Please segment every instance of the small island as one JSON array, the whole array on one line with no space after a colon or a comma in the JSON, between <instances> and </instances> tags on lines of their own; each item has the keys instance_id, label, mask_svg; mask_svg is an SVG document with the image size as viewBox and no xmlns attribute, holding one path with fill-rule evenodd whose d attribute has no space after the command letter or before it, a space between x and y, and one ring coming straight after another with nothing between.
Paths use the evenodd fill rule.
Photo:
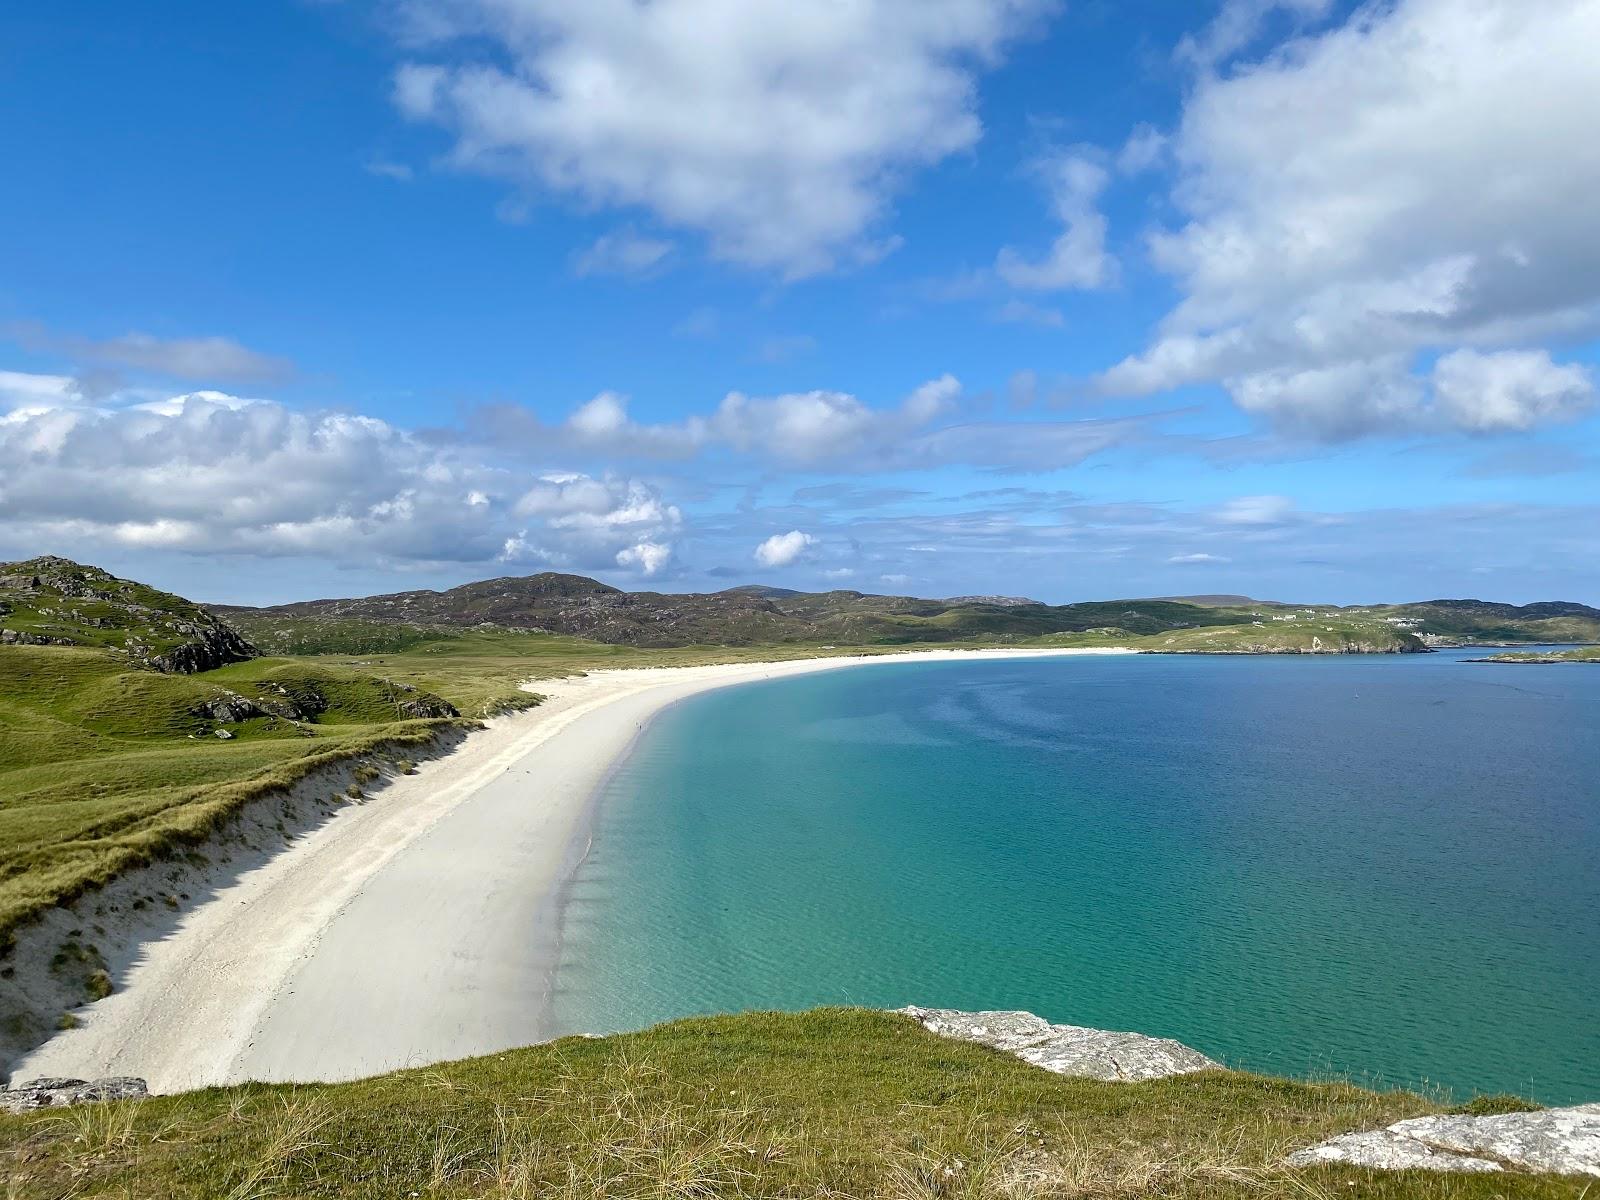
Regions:
<instances>
[{"instance_id":1,"label":"small island","mask_svg":"<svg viewBox=\"0 0 1600 1200\"><path fill-rule=\"evenodd\" d=\"M1535 664L1600 663L1600 646L1585 646L1572 649L1553 651L1528 651L1504 653L1466 661L1477 663Z\"/></svg>"}]
</instances>

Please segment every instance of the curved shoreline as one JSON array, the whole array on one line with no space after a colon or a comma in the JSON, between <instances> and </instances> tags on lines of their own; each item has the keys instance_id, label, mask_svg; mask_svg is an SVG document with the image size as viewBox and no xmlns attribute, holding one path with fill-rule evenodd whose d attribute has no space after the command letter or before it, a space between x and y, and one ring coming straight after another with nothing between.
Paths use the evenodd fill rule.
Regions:
<instances>
[{"instance_id":1,"label":"curved shoreline","mask_svg":"<svg viewBox=\"0 0 1600 1200\"><path fill-rule=\"evenodd\" d=\"M13 1077L132 1075L165 1092L248 1080L315 1081L347 1079L528 1044L548 1037L548 1005L559 946L559 895L573 872L572 851L601 784L656 714L689 695L735 684L874 663L1069 656L1132 651L1070 649L1001 651L942 650L715 666L604 671L531 685L549 697L539 708L497 719L450 754L394 781L368 804L349 807L189 913L170 936L143 947L118 992L83 1011L83 1025L61 1033L23 1059Z\"/></svg>"}]
</instances>

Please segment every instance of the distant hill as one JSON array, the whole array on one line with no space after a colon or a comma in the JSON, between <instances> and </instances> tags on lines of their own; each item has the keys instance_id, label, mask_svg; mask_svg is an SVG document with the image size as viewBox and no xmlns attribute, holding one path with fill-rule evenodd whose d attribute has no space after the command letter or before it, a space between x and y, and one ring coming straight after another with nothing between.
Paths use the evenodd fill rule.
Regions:
<instances>
[{"instance_id":1,"label":"distant hill","mask_svg":"<svg viewBox=\"0 0 1600 1200\"><path fill-rule=\"evenodd\" d=\"M418 591L362 598L319 600L260 609L220 608L214 610L270 646L276 630L301 629L304 622L396 622L429 627L495 626L572 635L615 644L657 647L692 645L940 643L973 640L1030 640L1049 635L1099 632L1128 637L1208 625L1249 623L1251 615L1160 601L1120 601L1052 606L1012 597L961 597L943 600L869 594L850 590L810 593L753 585L706 594L629 593L583 577L545 573L527 577L489 580L443 591Z\"/></svg>"},{"instance_id":2,"label":"distant hill","mask_svg":"<svg viewBox=\"0 0 1600 1200\"><path fill-rule=\"evenodd\" d=\"M138 665L167 673L192 673L251 658L255 650L237 631L209 611L182 598L66 559L47 556L18 562L0 563L0 644L72 645L104 648L122 653Z\"/></svg>"},{"instance_id":3,"label":"distant hill","mask_svg":"<svg viewBox=\"0 0 1600 1200\"><path fill-rule=\"evenodd\" d=\"M1282 602L1258 600L1244 595L1218 594L1214 595L1196 595L1159 597L1155 599L1172 602L1190 604L1205 607L1223 607L1282 606Z\"/></svg>"},{"instance_id":4,"label":"distant hill","mask_svg":"<svg viewBox=\"0 0 1600 1200\"><path fill-rule=\"evenodd\" d=\"M1000 595L967 595L947 598L944 602L952 605L977 604L1004 607L1011 607L1035 605L1042 605L1042 602L1030 598Z\"/></svg>"}]
</instances>

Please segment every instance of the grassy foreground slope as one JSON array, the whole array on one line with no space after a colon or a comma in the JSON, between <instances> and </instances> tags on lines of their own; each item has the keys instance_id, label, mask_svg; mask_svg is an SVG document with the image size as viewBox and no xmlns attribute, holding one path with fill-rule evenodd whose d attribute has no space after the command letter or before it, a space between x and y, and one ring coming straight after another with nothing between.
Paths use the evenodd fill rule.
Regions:
<instances>
[{"instance_id":1,"label":"grassy foreground slope","mask_svg":"<svg viewBox=\"0 0 1600 1200\"><path fill-rule=\"evenodd\" d=\"M751 1014L690 1020L605 1039L576 1039L342 1085L285 1087L254 1085L0 1120L0 1154L13 1200L53 1197L188 1198L305 1197L566 1198L877 1197L893 1200L1024 1200L1152 1197L1571 1197L1579 1193L1572 1181L1511 1175L1485 1177L1373 1172L1339 1166L1292 1172L1278 1165L1286 1152L1343 1131L1373 1127L1437 1109L1419 1096L1218 1071L1131 1085L1062 1078L985 1048L938 1039L904 1016L859 1010L826 1009L804 1014Z\"/></svg>"}]
</instances>

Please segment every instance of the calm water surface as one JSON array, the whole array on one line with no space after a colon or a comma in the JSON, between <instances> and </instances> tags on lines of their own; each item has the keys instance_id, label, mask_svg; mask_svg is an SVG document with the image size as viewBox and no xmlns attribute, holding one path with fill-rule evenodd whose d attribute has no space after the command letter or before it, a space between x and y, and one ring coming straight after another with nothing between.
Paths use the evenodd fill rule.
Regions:
<instances>
[{"instance_id":1,"label":"calm water surface","mask_svg":"<svg viewBox=\"0 0 1600 1200\"><path fill-rule=\"evenodd\" d=\"M1238 1066L1297 1075L1347 1074L1369 1082L1528 1093L1550 1102L1600 1098L1600 667L1468 665L1451 654L1328 658L1130 657L883 665L743 686L697 697L662 714L600 795L593 849L570 888L553 1016L568 1031L633 1028L689 1013L836 1003L1030 1009L1056 1021L1173 1036Z\"/></svg>"}]
</instances>

